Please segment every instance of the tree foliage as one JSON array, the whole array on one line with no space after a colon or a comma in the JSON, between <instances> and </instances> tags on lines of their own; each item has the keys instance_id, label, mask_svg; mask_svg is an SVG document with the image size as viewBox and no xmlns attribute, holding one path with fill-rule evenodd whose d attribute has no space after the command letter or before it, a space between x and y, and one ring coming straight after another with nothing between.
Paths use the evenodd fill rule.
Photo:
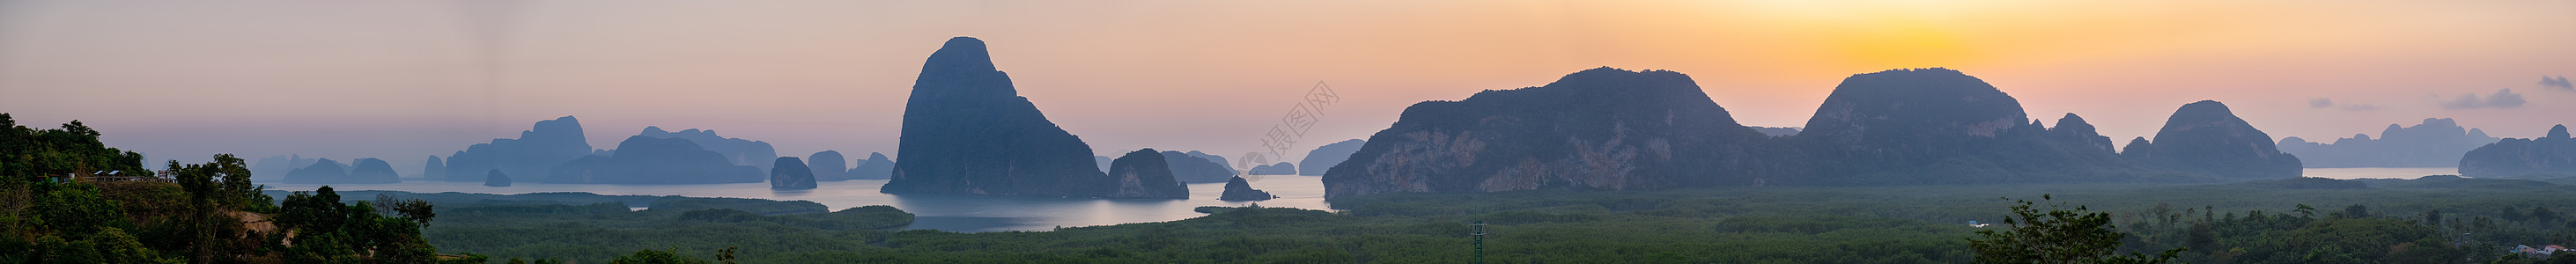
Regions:
<instances>
[{"instance_id":1,"label":"tree foliage","mask_svg":"<svg viewBox=\"0 0 2576 264\"><path fill-rule=\"evenodd\" d=\"M254 181L244 161L230 154L216 154L205 164L182 164L172 160L160 172L143 170L140 154L106 147L98 139L101 133L75 120L57 129L33 129L17 125L9 114L0 113L0 263L335 263L358 262L385 263L427 263L433 261L433 249L418 236L418 225L428 219L382 217L360 205L317 202L306 196L279 207ZM272 224L283 226L284 230L253 228ZM426 213L428 204L407 205Z\"/></svg>"},{"instance_id":2,"label":"tree foliage","mask_svg":"<svg viewBox=\"0 0 2576 264\"><path fill-rule=\"evenodd\" d=\"M2015 200L2017 205L2012 206L2013 216L2004 219L2005 230L1983 230L1975 232L1981 237L1970 239L1970 246L1977 251L1976 263L2163 263L2174 257L2185 248L2169 249L2154 257L2135 252L2125 256L2117 253L2122 239L2128 235L2115 230L2109 213L2089 211L2086 207L2063 208L2064 202L2049 204L2046 213L2034 207L2035 203L2027 200ZM2043 195L2043 203L2052 199L2049 195Z\"/></svg>"}]
</instances>

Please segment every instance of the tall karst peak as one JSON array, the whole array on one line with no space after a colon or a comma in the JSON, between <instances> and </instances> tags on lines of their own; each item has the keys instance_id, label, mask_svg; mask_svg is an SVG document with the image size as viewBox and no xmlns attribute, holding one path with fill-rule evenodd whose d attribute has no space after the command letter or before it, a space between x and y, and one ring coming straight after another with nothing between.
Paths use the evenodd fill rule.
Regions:
<instances>
[{"instance_id":1,"label":"tall karst peak","mask_svg":"<svg viewBox=\"0 0 2576 264\"><path fill-rule=\"evenodd\" d=\"M2128 151L2142 153L2123 153L2138 163L2185 171L2199 172L2211 176L2234 179L2271 179L2300 177L2302 165L2300 160L2293 155L2279 151L2274 140L2266 134L2232 113L2226 105L2216 101L2204 100L2184 105L2177 109L2151 142L2143 147L2133 144Z\"/></svg>"},{"instance_id":2,"label":"tall karst peak","mask_svg":"<svg viewBox=\"0 0 2576 264\"><path fill-rule=\"evenodd\" d=\"M2016 99L1978 78L1953 70L1938 68L1902 69L1852 75L1840 83L1822 104L1800 133L1802 136L1825 137L1844 143L1885 140L1928 140L1928 138L1906 139L1910 137L1951 137L1968 136L1992 138L2030 119Z\"/></svg>"},{"instance_id":3,"label":"tall karst peak","mask_svg":"<svg viewBox=\"0 0 2576 264\"><path fill-rule=\"evenodd\" d=\"M2048 130L2053 136L2064 142L2104 151L2116 151L2109 138L2098 134L2097 128L2075 113L2068 113L2059 120L2057 126Z\"/></svg>"},{"instance_id":4,"label":"tall karst peak","mask_svg":"<svg viewBox=\"0 0 2576 264\"><path fill-rule=\"evenodd\" d=\"M2217 101L2209 100L2203 100L2184 105L2180 108L2169 118L2164 129L2170 131L2186 131L2206 127L2245 124L2244 120L2233 114L2229 107ZM2155 141L2160 143L2166 140L2160 136Z\"/></svg>"},{"instance_id":5,"label":"tall karst peak","mask_svg":"<svg viewBox=\"0 0 2576 264\"><path fill-rule=\"evenodd\" d=\"M1092 149L1078 137L1049 121L1029 99L1017 95L1008 77L993 67L983 42L971 37L952 38L927 59L905 105L897 154L905 158L895 165L890 179L879 191L887 193L919 193L1018 196L1102 197L1114 196L1119 183L1104 173L1092 159Z\"/></svg>"},{"instance_id":6,"label":"tall karst peak","mask_svg":"<svg viewBox=\"0 0 2576 264\"><path fill-rule=\"evenodd\" d=\"M984 42L974 37L952 37L924 63L921 74L917 77L912 98L917 99L962 96L972 97L1017 96L1016 91L1008 77L995 66Z\"/></svg>"},{"instance_id":7,"label":"tall karst peak","mask_svg":"<svg viewBox=\"0 0 2576 264\"><path fill-rule=\"evenodd\" d=\"M1310 168L1325 169L1323 180L1329 197L1398 192L1480 192L1558 188L1645 190L1714 185L1750 185L1759 182L1746 172L1750 145L1766 136L1736 123L1723 108L1712 102L1688 76L1672 71L1630 71L1611 68L1594 68L1573 73L1545 86L1481 92L1460 101L1426 101L1407 108L1392 126L1373 135L1344 161L1335 166Z\"/></svg>"},{"instance_id":8,"label":"tall karst peak","mask_svg":"<svg viewBox=\"0 0 2576 264\"><path fill-rule=\"evenodd\" d=\"M1797 171L1779 177L1799 180L1789 184L1893 184L2015 182L2059 182L2121 180L2135 167L2117 157L2108 138L2099 135L2088 121L2072 114L2060 118L2056 129L2046 128L2044 122L2029 117L2017 99L1981 79L1949 68L1894 69L1853 75L1838 84L1799 133L1789 139L1792 152L1782 154L1798 166L1782 166L1784 170Z\"/></svg>"}]
</instances>

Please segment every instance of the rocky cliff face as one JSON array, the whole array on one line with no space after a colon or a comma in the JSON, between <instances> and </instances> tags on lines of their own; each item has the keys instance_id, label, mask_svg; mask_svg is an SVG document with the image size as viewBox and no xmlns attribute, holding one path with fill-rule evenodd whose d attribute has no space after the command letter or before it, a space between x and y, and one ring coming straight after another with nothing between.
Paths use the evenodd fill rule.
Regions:
<instances>
[{"instance_id":1,"label":"rocky cliff face","mask_svg":"<svg viewBox=\"0 0 2576 264\"><path fill-rule=\"evenodd\" d=\"M1394 192L1483 192L1564 187L1621 190L1648 190L1724 184L1752 185L1748 147L1767 137L1735 122L1726 110L1715 104L1687 75L1668 71L1629 71L1604 67L1576 72L1546 86L1481 92L1464 100L1422 102L1407 108L1394 125L1371 136L1349 159L1329 168L1323 177L1328 198Z\"/></svg>"},{"instance_id":2,"label":"rocky cliff face","mask_svg":"<svg viewBox=\"0 0 2576 264\"><path fill-rule=\"evenodd\" d=\"M1980 79L1949 69L1906 69L1854 75L1838 86L1801 130L1786 136L1765 135L1736 123L1686 76L1668 71L1634 72L1604 68L1575 73L1543 87L1485 91L1464 100L1423 102L1406 109L1394 126L1373 135L1345 160L1333 165L1304 164L1302 172L1323 171L1328 198L1395 192L1480 192L1557 188L1644 190L1708 186L1816 185L1891 185L2080 182L2198 182L2298 176L2299 160L2274 149L2269 138L2215 102L2194 103L2179 110L2155 141L2137 137L2122 152L2083 117L2069 113L2057 119L2055 128L2028 117L2016 99ZM1337 155L1309 154L1309 159Z\"/></svg>"},{"instance_id":3,"label":"rocky cliff face","mask_svg":"<svg viewBox=\"0 0 2576 264\"><path fill-rule=\"evenodd\" d=\"M881 153L872 152L867 160L860 161L858 165L849 171L850 179L889 179L893 170L896 166L896 162Z\"/></svg>"},{"instance_id":4,"label":"rocky cliff face","mask_svg":"<svg viewBox=\"0 0 2576 264\"><path fill-rule=\"evenodd\" d=\"M327 158L319 159L312 165L288 172L284 179L286 183L297 184L323 184L340 183L348 177L348 171L345 165Z\"/></svg>"},{"instance_id":5,"label":"rocky cliff face","mask_svg":"<svg viewBox=\"0 0 2576 264\"><path fill-rule=\"evenodd\" d=\"M1199 158L1210 161L1220 166L1217 167L1225 170L1230 175L1241 174L1242 172L1235 169L1233 163L1224 157L1217 155L1209 154L1199 151L1194 150L1183 153L1190 156ZM1220 179L1215 181L1207 181L1207 183L1214 183L1222 180Z\"/></svg>"},{"instance_id":6,"label":"rocky cliff face","mask_svg":"<svg viewBox=\"0 0 2576 264\"><path fill-rule=\"evenodd\" d=\"M773 190L790 190L813 189L817 186L817 181L814 168L809 168L801 159L794 157L780 157L775 160L768 180Z\"/></svg>"},{"instance_id":7,"label":"rocky cliff face","mask_svg":"<svg viewBox=\"0 0 2576 264\"><path fill-rule=\"evenodd\" d=\"M2227 179L2273 179L2301 177L2302 164L2298 157L2278 151L2271 137L2234 115L2228 107L2220 102L2203 100L2182 106L2168 120L2152 141L2132 143L2122 155L2142 165L2179 171L2197 173Z\"/></svg>"},{"instance_id":8,"label":"rocky cliff face","mask_svg":"<svg viewBox=\"0 0 2576 264\"><path fill-rule=\"evenodd\" d=\"M433 177L453 181L482 181L486 176L483 172L494 169L515 175L546 175L552 167L588 154L593 150L587 142L580 124L575 117L567 116L556 119L537 122L531 130L526 130L516 139L494 139L490 143L476 144L449 156L445 168L447 175Z\"/></svg>"},{"instance_id":9,"label":"rocky cliff face","mask_svg":"<svg viewBox=\"0 0 2576 264\"><path fill-rule=\"evenodd\" d=\"M1220 196L1219 200L1233 201L1251 201L1268 200L1278 197L1265 191L1250 188L1247 180L1241 177L1233 177L1228 180Z\"/></svg>"},{"instance_id":10,"label":"rocky cliff face","mask_svg":"<svg viewBox=\"0 0 2576 264\"><path fill-rule=\"evenodd\" d=\"M1298 175L1317 176L1322 175L1330 168L1343 162L1360 149L1367 141L1360 139L1353 139L1324 145L1308 152L1297 164L1304 168L1299 171Z\"/></svg>"},{"instance_id":11,"label":"rocky cliff face","mask_svg":"<svg viewBox=\"0 0 2576 264\"><path fill-rule=\"evenodd\" d=\"M721 154L707 150L688 140L673 138L657 138L638 135L628 138L620 143L614 155L585 162L567 162L546 181L554 183L654 184L688 184L761 182L764 178L756 167L732 164Z\"/></svg>"},{"instance_id":12,"label":"rocky cliff face","mask_svg":"<svg viewBox=\"0 0 2576 264\"><path fill-rule=\"evenodd\" d=\"M650 137L687 139L709 150L724 155L729 162L739 165L755 166L759 170L763 171L768 170L773 160L778 157L774 148L771 144L764 142L738 138L727 138L719 135L713 130L688 129L677 132L669 132L655 126L648 126L638 135Z\"/></svg>"},{"instance_id":13,"label":"rocky cliff face","mask_svg":"<svg viewBox=\"0 0 2576 264\"><path fill-rule=\"evenodd\" d=\"M399 175L388 162L374 158L360 158L353 161L349 176L338 181L344 183L400 183Z\"/></svg>"},{"instance_id":14,"label":"rocky cliff face","mask_svg":"<svg viewBox=\"0 0 2576 264\"><path fill-rule=\"evenodd\" d=\"M2116 153L2117 149L2112 143L2108 137L2098 134L2096 128L2074 113L2068 113L2059 119L2057 127L2049 129L2047 135L2053 140L2057 141L2059 146L2073 148L2090 153Z\"/></svg>"},{"instance_id":15,"label":"rocky cliff face","mask_svg":"<svg viewBox=\"0 0 2576 264\"><path fill-rule=\"evenodd\" d=\"M2330 143L2311 142L2299 137L2285 137L2275 145L2283 152L2290 153L2300 158L2304 166L2312 168L2345 167L2457 167L2461 158L2470 150L2500 141L2479 129L2462 127L2450 118L2427 118L2417 125L2402 127L2398 124L2391 124L2375 139L2367 134L2356 134L2351 137L2338 139Z\"/></svg>"},{"instance_id":16,"label":"rocky cliff face","mask_svg":"<svg viewBox=\"0 0 2576 264\"><path fill-rule=\"evenodd\" d=\"M1176 178L1185 183L1212 183L1221 182L1228 178L1236 175L1222 163L1197 156L1175 151L1162 151L1161 153Z\"/></svg>"},{"instance_id":17,"label":"rocky cliff face","mask_svg":"<svg viewBox=\"0 0 2576 264\"><path fill-rule=\"evenodd\" d=\"M1135 198L1164 198L1187 199L1189 194L1186 186L1174 179L1174 175L1166 161L1167 156L1148 148L1129 153L1113 160L1108 176L1117 179L1116 191L1104 197Z\"/></svg>"},{"instance_id":18,"label":"rocky cliff face","mask_svg":"<svg viewBox=\"0 0 2576 264\"><path fill-rule=\"evenodd\" d=\"M2136 169L2113 153L2107 138L2097 134L2091 124L2071 113L2059 119L2060 125L2053 129L2027 117L2017 99L1980 79L1954 70L1932 68L1892 70L1855 75L1842 81L1798 134L1776 140L1774 158L1777 167L1767 168L1763 183L1811 185L1876 185L2094 181L2119 180Z\"/></svg>"},{"instance_id":19,"label":"rocky cliff face","mask_svg":"<svg viewBox=\"0 0 2576 264\"><path fill-rule=\"evenodd\" d=\"M2486 178L2531 178L2576 176L2576 137L2572 139L2566 125L2556 125L2543 137L2531 139L2508 138L2467 152L2461 160L2459 170L2464 176Z\"/></svg>"},{"instance_id":20,"label":"rocky cliff face","mask_svg":"<svg viewBox=\"0 0 2576 264\"><path fill-rule=\"evenodd\" d=\"M1056 196L1097 197L1111 195L1114 190L1104 187L1117 181L1102 173L1091 160L1093 150L1082 140L1051 122L1026 98L1018 95L1008 76L994 66L982 40L959 36L948 41L926 61L906 104L898 152L905 159L896 164L890 181L882 186L881 192L1013 196Z\"/></svg>"},{"instance_id":21,"label":"rocky cliff face","mask_svg":"<svg viewBox=\"0 0 2576 264\"><path fill-rule=\"evenodd\" d=\"M420 176L424 178L433 178L433 179L446 176L444 162L439 156L431 155L426 159L423 173Z\"/></svg>"},{"instance_id":22,"label":"rocky cliff face","mask_svg":"<svg viewBox=\"0 0 2576 264\"><path fill-rule=\"evenodd\" d=\"M596 173L598 168L608 160L610 156L600 155L590 155L566 162L550 169L549 174L540 176L530 176L532 182L560 183L574 183L587 182L600 177Z\"/></svg>"},{"instance_id":23,"label":"rocky cliff face","mask_svg":"<svg viewBox=\"0 0 2576 264\"><path fill-rule=\"evenodd\" d=\"M809 155L807 159L815 179L819 181L836 181L849 179L848 175L850 171L846 162L847 158L837 151L826 150Z\"/></svg>"},{"instance_id":24,"label":"rocky cliff face","mask_svg":"<svg viewBox=\"0 0 2576 264\"><path fill-rule=\"evenodd\" d=\"M483 185L493 187L506 187L514 185L514 180L503 171L495 169L496 170L488 170L486 174L486 178Z\"/></svg>"},{"instance_id":25,"label":"rocky cliff face","mask_svg":"<svg viewBox=\"0 0 2576 264\"><path fill-rule=\"evenodd\" d=\"M1286 162L1280 162L1275 164L1259 165L1246 171L1248 175L1291 175L1297 173L1297 169L1292 163Z\"/></svg>"}]
</instances>

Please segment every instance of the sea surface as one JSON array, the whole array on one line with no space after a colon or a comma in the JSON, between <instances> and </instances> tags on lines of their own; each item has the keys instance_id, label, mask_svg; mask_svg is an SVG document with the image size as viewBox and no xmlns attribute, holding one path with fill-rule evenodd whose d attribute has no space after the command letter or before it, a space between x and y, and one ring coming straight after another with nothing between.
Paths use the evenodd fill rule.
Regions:
<instances>
[{"instance_id":1,"label":"sea surface","mask_svg":"<svg viewBox=\"0 0 2576 264\"><path fill-rule=\"evenodd\" d=\"M2458 175L2457 167L2357 167L2355 168L2305 168L2302 174L2307 177L2338 179L2385 178L2394 179L2412 179L2429 175Z\"/></svg>"},{"instance_id":2,"label":"sea surface","mask_svg":"<svg viewBox=\"0 0 2576 264\"><path fill-rule=\"evenodd\" d=\"M1323 200L1324 189L1318 176L1277 175L1247 175L1252 187L1282 197L1274 200L1248 202L1218 201L1224 183L1186 184L1192 194L1190 199L1123 199L895 194L878 193L885 180L855 180L819 182L817 189L791 191L771 190L767 183L642 185L521 183L506 187L487 187L478 182L421 181L387 184L330 184L337 190L383 190L427 193L446 192L512 194L547 192L584 192L607 195L676 195L694 197L723 197L814 201L836 210L869 205L889 205L917 215L916 222L906 229L933 229L957 232L1044 231L1060 227L1077 227L1180 220L1204 215L1193 210L1201 206L1242 206L1255 203L1265 207L1288 207L1331 210ZM318 184L270 184L272 190L311 190L322 186Z\"/></svg>"}]
</instances>

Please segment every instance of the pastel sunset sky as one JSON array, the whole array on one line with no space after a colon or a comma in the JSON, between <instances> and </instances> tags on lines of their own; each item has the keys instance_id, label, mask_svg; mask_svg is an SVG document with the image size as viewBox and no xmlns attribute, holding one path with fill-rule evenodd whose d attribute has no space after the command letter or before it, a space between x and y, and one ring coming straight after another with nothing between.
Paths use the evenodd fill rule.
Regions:
<instances>
[{"instance_id":1,"label":"pastel sunset sky","mask_svg":"<svg viewBox=\"0 0 2576 264\"><path fill-rule=\"evenodd\" d=\"M2049 122L2069 111L2084 116L2117 142L2152 134L2177 106L2199 100L2220 100L2269 135L2325 141L2440 116L2500 137L2536 137L2552 124L2576 123L2576 89L2544 84L2544 76L2576 75L2576 1L2017 1L1852 0L1848 1L853 1L0 1L0 108L26 125L48 127L77 118L106 132L109 145L146 152L154 160L201 161L213 153L386 159L414 174L422 159L525 130L536 120L580 116L594 148L609 148L647 126L715 129L725 136L771 142L784 157L835 149L858 157L895 150L905 97L924 59L950 36L974 36L988 42L996 63L1049 118L1107 155L1145 147L1235 155L1260 148L1259 137L1314 84L1327 83L1342 95L1296 149L1366 136L1391 124L1404 107L1424 100L1459 100L1479 90L1541 86L1565 74L1594 67L1673 70L1687 74L1746 126L1801 126L1843 76L1898 68L1946 67L1977 76L2020 99L2031 116Z\"/></svg>"}]
</instances>

